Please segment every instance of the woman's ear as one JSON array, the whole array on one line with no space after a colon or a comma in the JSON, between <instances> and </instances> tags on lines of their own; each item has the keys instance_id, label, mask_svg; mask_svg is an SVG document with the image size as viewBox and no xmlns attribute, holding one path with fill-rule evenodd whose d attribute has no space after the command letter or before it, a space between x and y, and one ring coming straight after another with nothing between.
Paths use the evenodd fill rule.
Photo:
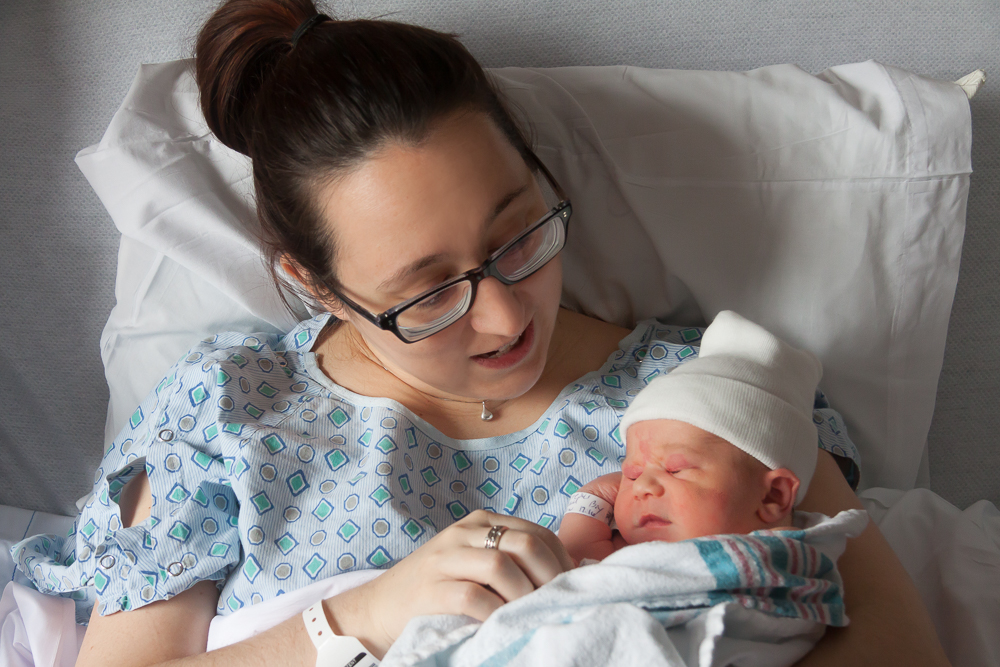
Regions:
<instances>
[{"instance_id":1,"label":"woman's ear","mask_svg":"<svg viewBox=\"0 0 1000 667\"><path fill-rule=\"evenodd\" d=\"M282 270L293 279L305 290L312 296L314 302L333 314L339 320L347 320L350 313L338 299L334 298L320 298L315 289L312 287L311 282L304 279L305 271L300 268L287 254L282 254L279 259L279 264Z\"/></svg>"},{"instance_id":2,"label":"woman's ear","mask_svg":"<svg viewBox=\"0 0 1000 667\"><path fill-rule=\"evenodd\" d=\"M764 480L765 494L757 511L758 518L766 524L772 524L780 521L789 516L793 509L800 484L798 477L792 472L784 467L766 472Z\"/></svg>"}]
</instances>

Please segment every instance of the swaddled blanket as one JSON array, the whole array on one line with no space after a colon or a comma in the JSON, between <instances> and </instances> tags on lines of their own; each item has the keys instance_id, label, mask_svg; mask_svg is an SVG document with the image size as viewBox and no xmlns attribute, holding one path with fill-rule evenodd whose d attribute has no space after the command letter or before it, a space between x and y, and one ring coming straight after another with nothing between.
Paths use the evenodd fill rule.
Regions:
<instances>
[{"instance_id":1,"label":"swaddled blanket","mask_svg":"<svg viewBox=\"0 0 1000 667\"><path fill-rule=\"evenodd\" d=\"M383 667L446 665L458 666L557 665L669 665L673 666L790 665L804 655L822 635L826 626L846 626L840 578L835 565L849 537L857 536L867 524L867 513L852 509L830 518L820 514L796 513L794 530L759 531L746 535L713 536L673 543L653 542L624 547L601 562L568 571L536 591L497 610L483 625L461 616L429 616L413 619L382 661Z\"/></svg>"}]
</instances>

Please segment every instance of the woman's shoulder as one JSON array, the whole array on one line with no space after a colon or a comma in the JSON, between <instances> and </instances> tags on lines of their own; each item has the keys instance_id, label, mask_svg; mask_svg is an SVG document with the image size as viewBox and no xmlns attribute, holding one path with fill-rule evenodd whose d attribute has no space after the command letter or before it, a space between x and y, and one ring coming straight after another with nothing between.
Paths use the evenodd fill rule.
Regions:
<instances>
[{"instance_id":1,"label":"woman's shoulder","mask_svg":"<svg viewBox=\"0 0 1000 667\"><path fill-rule=\"evenodd\" d=\"M624 372L633 377L652 377L697 355L698 347L703 329L665 325L654 319L641 320L632 330L574 312L561 309L551 349L554 356L566 370L564 378L577 378L598 370L610 373Z\"/></svg>"},{"instance_id":2,"label":"woman's shoulder","mask_svg":"<svg viewBox=\"0 0 1000 667\"><path fill-rule=\"evenodd\" d=\"M579 375L602 366L631 332L626 328L566 309L561 307L558 315L556 327L550 347L553 354L563 356L583 371Z\"/></svg>"},{"instance_id":3,"label":"woman's shoulder","mask_svg":"<svg viewBox=\"0 0 1000 667\"><path fill-rule=\"evenodd\" d=\"M265 416L268 406L281 400L279 393L300 393L299 386L308 374L304 370L304 358L327 318L318 317L301 323L288 334L264 333L225 332L206 337L193 346L164 373L161 379L137 406L110 448L109 453L120 443L131 449L135 443L148 441L159 427L175 420L213 420L212 414L223 416L226 423L270 423L279 416ZM216 430L209 427L206 437ZM191 430L179 423L181 430Z\"/></svg>"},{"instance_id":4,"label":"woman's shoulder","mask_svg":"<svg viewBox=\"0 0 1000 667\"><path fill-rule=\"evenodd\" d=\"M624 373L633 378L639 378L647 382L659 375L697 356L704 328L666 325L655 319L648 319L639 322L634 329L620 340L616 350L611 353L604 368L608 373L617 374Z\"/></svg>"},{"instance_id":5,"label":"woman's shoulder","mask_svg":"<svg viewBox=\"0 0 1000 667\"><path fill-rule=\"evenodd\" d=\"M165 379L178 372L183 373L193 370L208 371L225 367L244 368L251 364L270 370L274 365L285 366L287 358L300 356L310 351L320 332L331 316L326 313L301 322L288 333L259 332L251 333L235 331L217 333L201 340L185 353L167 375Z\"/></svg>"},{"instance_id":6,"label":"woman's shoulder","mask_svg":"<svg viewBox=\"0 0 1000 667\"><path fill-rule=\"evenodd\" d=\"M680 361L696 353L704 330L700 327L676 326L664 324L653 318L640 321L630 329L565 309L561 309L553 347L569 350L576 355L593 356L598 362L591 367L596 368L619 351L626 354L641 350L648 352L650 347L660 344L663 349L669 348L681 353Z\"/></svg>"}]
</instances>

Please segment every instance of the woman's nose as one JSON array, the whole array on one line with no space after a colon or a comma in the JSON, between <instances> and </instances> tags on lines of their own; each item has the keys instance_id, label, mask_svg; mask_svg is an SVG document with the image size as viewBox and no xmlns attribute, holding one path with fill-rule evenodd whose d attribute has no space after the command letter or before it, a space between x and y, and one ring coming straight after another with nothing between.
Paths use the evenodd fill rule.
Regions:
<instances>
[{"instance_id":1,"label":"woman's nose","mask_svg":"<svg viewBox=\"0 0 1000 667\"><path fill-rule=\"evenodd\" d=\"M479 283L475 300L470 311L473 328L480 333L508 337L519 336L526 326L524 307L515 294L512 288L491 277Z\"/></svg>"}]
</instances>

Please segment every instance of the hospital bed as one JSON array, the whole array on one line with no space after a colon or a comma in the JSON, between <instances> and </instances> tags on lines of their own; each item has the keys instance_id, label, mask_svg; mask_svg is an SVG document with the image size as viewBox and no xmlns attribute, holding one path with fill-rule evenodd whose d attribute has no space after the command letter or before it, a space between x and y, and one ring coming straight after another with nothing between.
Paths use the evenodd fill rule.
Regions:
<instances>
[{"instance_id":1,"label":"hospital bed","mask_svg":"<svg viewBox=\"0 0 1000 667\"><path fill-rule=\"evenodd\" d=\"M947 82L978 69L1000 73L1000 6L984 1L891 3L795 2L418 2L396 1L334 4L338 15L392 17L458 33L483 63L496 71L517 106L535 122L542 156L563 179L602 186L569 191L584 225L573 233L576 254L567 264L567 304L624 324L650 314L694 325L722 307L743 306L785 335L826 355L830 397L875 407L844 410L862 449L866 504L918 583L955 664L1000 664L1000 518L993 503L1000 502L1000 283L995 277L1000 240L1000 87L986 84L964 108L956 102L914 113L927 94L905 72ZM287 327L291 316L276 307L250 258L234 270L245 282L199 273L198 254L175 253L183 228L151 229L150 202L169 210L159 190L154 203L123 159L160 127L196 134L197 112L183 63L140 70L140 65L190 58L195 31L216 3L108 0L60 4L8 0L0 9L1 270L0 325L7 343L0 368L0 540L8 544L27 534L65 530L110 434L163 366L196 340L195 330ZM805 240L822 235L827 273L810 273L785 254L770 272L703 241L700 260L743 271L768 288L755 300L707 279L705 266L685 266L677 237L655 238L647 264L665 272L657 292L637 294L622 265L607 270L618 282L587 283L588 247L643 243L668 227L692 245L709 223L728 224L735 211L697 208L720 183L739 181L752 172L756 184L794 183L791 199L777 196L748 222L766 230L770 215L802 200L803 183L815 184L804 211L830 210L819 203L835 188L870 183L878 198L857 209L857 226L838 231L813 219ZM215 169L233 197L209 204L198 198L196 215L253 219L238 157ZM873 146L850 131L875 128L870 140L917 136L894 173L887 157L861 162L850 146ZM777 140L783 125L836 124L854 143L824 136L824 149ZM874 210L912 217L915 186L935 182L923 220L935 223L903 230ZM895 271L890 293L857 294L857 286L874 286L869 260L875 248ZM822 327L796 316L807 304L792 283L824 295ZM137 126L117 111L128 94L132 108L161 113L159 124ZM857 118L817 118L823 94L858 111ZM171 313L199 310L170 300L183 292L212 305L180 323ZM669 117L620 102L645 96L668 102ZM734 82L747 84L742 96L783 112L776 116L731 99ZM883 360L860 378L849 372L858 355ZM602 236L600 221L612 219L632 234ZM852 230L882 244L837 245ZM891 184L907 182L911 189L900 209ZM621 65L634 69L519 70ZM649 162L650 146L658 146L671 161ZM747 78L719 73L761 69ZM671 195L647 201L643 193L668 191ZM662 124L634 131L650 117ZM855 391L879 398L860 402ZM615 134L627 124L635 136ZM668 74L636 68L670 68Z\"/></svg>"}]
</instances>

